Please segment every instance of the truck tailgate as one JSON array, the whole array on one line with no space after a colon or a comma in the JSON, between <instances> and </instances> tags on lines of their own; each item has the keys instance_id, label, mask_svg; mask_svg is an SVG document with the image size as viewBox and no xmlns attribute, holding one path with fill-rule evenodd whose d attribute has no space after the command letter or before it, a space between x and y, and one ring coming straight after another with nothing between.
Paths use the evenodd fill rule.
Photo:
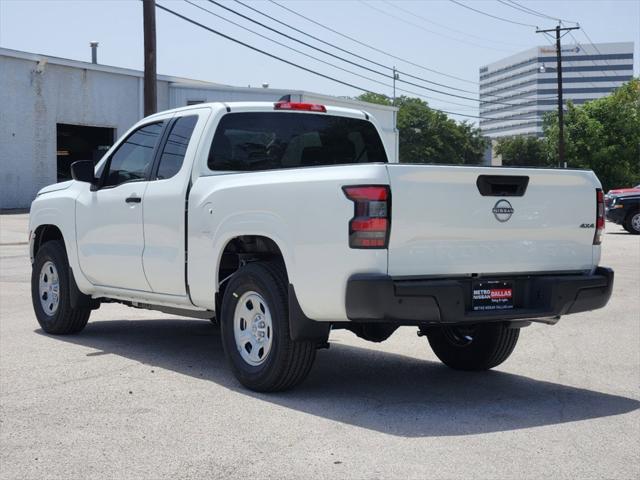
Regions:
<instances>
[{"instance_id":1,"label":"truck tailgate","mask_svg":"<svg viewBox=\"0 0 640 480\"><path fill-rule=\"evenodd\" d=\"M388 273L392 276L450 275L590 270L598 260L599 248L593 246L596 218L596 189L601 185L591 171L563 170L389 164L388 168L392 197L392 213L388 263Z\"/></svg>"}]
</instances>

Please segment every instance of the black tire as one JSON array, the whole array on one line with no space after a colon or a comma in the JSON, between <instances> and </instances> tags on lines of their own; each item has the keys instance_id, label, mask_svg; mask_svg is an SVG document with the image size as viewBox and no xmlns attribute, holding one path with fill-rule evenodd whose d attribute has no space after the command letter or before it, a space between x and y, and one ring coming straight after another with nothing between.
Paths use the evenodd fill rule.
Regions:
<instances>
[{"instance_id":1,"label":"black tire","mask_svg":"<svg viewBox=\"0 0 640 480\"><path fill-rule=\"evenodd\" d=\"M260 392L270 392L287 390L302 382L308 374L315 359L316 345L311 341L293 341L290 335L288 309L288 282L286 272L282 264L277 262L255 262L242 267L230 280L226 287L221 307L220 323L222 341L225 353L234 374L241 384L252 390ZM270 350L260 365L252 365L243 359L236 342L234 331L234 315L239 301L246 292L256 292L264 299L271 314L272 330L271 334L272 342Z\"/></svg>"},{"instance_id":2,"label":"black tire","mask_svg":"<svg viewBox=\"0 0 640 480\"><path fill-rule=\"evenodd\" d=\"M635 216L636 218L636 225L638 221L637 217L640 216L640 211L636 210L631 212L626 216L625 221L623 226L626 231L632 234L636 235L640 234L640 229L634 227L633 222Z\"/></svg>"},{"instance_id":3,"label":"black tire","mask_svg":"<svg viewBox=\"0 0 640 480\"><path fill-rule=\"evenodd\" d=\"M31 282L32 304L39 324L46 333L60 335L78 333L85 327L88 321L91 311L89 307L80 307L72 308L70 297L70 283L69 279L70 271L65 248L63 243L59 241L50 241L43 244L37 252L32 269ZM54 266L57 273L59 289L57 309L52 313L46 313L40 298L39 282L43 267L47 262L51 262Z\"/></svg>"},{"instance_id":4,"label":"black tire","mask_svg":"<svg viewBox=\"0 0 640 480\"><path fill-rule=\"evenodd\" d=\"M429 343L436 356L447 366L456 370L475 371L481 371L490 369L504 362L510 355L514 349L519 337L519 329L508 328L505 324L489 324L475 327L433 327L426 331Z\"/></svg>"}]
</instances>

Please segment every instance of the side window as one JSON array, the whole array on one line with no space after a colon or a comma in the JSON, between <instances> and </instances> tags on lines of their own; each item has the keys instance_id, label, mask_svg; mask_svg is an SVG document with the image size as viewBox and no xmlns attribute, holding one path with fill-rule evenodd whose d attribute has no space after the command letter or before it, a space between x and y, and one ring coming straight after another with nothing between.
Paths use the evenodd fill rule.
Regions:
<instances>
[{"instance_id":1,"label":"side window","mask_svg":"<svg viewBox=\"0 0 640 480\"><path fill-rule=\"evenodd\" d=\"M120 145L110 158L103 186L115 186L127 182L136 181L145 179L147 172L153 161L153 152L163 127L163 121L142 126L127 138L125 142Z\"/></svg>"},{"instance_id":2,"label":"side window","mask_svg":"<svg viewBox=\"0 0 640 480\"><path fill-rule=\"evenodd\" d=\"M176 122L174 123L168 136L161 156L156 177L158 179L167 179L173 177L181 168L189 142L198 119L198 115L191 115L178 118Z\"/></svg>"}]
</instances>

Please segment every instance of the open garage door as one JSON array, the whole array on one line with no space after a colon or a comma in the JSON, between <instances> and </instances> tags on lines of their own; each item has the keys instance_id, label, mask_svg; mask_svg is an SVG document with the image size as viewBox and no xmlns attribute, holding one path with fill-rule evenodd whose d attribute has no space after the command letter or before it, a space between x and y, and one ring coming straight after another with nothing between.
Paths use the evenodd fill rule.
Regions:
<instances>
[{"instance_id":1,"label":"open garage door","mask_svg":"<svg viewBox=\"0 0 640 480\"><path fill-rule=\"evenodd\" d=\"M57 181L59 182L71 179L70 166L73 162L81 160L92 160L95 164L114 142L115 128L87 126L66 124L59 123L57 126Z\"/></svg>"}]
</instances>

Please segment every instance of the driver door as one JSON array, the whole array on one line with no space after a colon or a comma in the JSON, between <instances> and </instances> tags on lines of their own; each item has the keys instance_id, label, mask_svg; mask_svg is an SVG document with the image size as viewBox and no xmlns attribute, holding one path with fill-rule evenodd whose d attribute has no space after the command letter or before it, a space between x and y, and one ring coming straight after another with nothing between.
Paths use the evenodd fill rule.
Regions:
<instances>
[{"instance_id":1,"label":"driver door","mask_svg":"<svg viewBox=\"0 0 640 480\"><path fill-rule=\"evenodd\" d=\"M143 291L151 290L144 273L142 259L144 244L143 221L143 200L155 154L163 132L165 121L158 121L141 126L135 130L116 148L107 161L101 176L99 188L93 192L88 184L76 200L76 235L80 268L84 275L95 285Z\"/></svg>"}]
</instances>

